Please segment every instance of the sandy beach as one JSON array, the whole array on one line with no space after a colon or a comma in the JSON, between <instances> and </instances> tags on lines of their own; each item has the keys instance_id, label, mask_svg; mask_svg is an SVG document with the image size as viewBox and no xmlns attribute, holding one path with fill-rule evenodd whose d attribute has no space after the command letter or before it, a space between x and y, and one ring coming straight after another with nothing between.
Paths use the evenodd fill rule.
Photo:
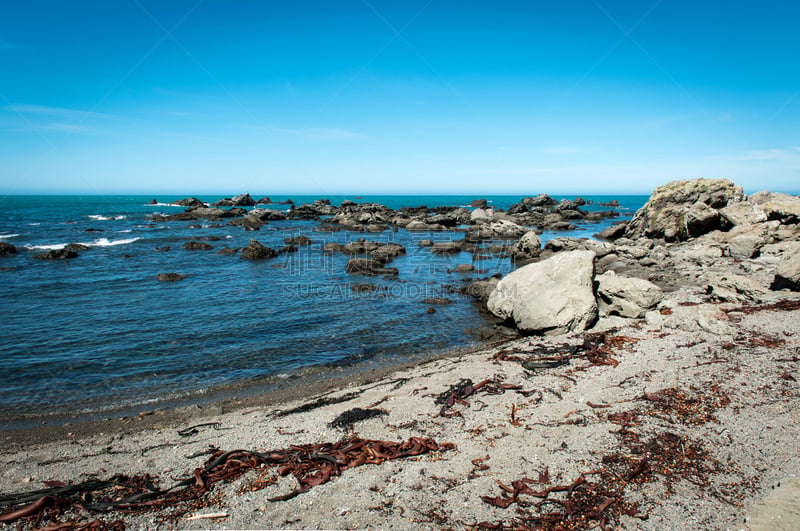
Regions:
<instances>
[{"instance_id":1,"label":"sandy beach","mask_svg":"<svg viewBox=\"0 0 800 531\"><path fill-rule=\"evenodd\" d=\"M796 295L779 310L769 306L790 296L783 291L755 306L719 305L716 309L720 325L731 327L729 336L635 323L605 332L592 331L582 340L576 337L520 338L473 352L449 356L359 383L281 402L276 397L163 412L128 420L58 428L36 443L43 430L5 434L0 491L10 493L40 489L53 480L71 484L120 475L147 476L162 490L203 468L211 449L267 452L357 438L398 443L415 437L433 440L439 449L414 456L346 468L322 484L303 487L292 474L278 475L280 466L258 463L238 478L201 487L193 481L175 492L194 492L187 500L102 513L71 508L57 518L59 522L123 521L129 529L270 528L411 528L426 529L553 525L583 527L596 524L633 529L797 529L797 476L800 471L797 376L800 320ZM353 407L380 413L340 428L330 424ZM541 492L557 486L571 487L571 497L586 496L577 513L569 514L564 491ZM690 294L676 292L661 308L681 308ZM300 489L308 489L285 501L268 501ZM470 380L475 390L464 389L463 381Z\"/></svg>"}]
</instances>

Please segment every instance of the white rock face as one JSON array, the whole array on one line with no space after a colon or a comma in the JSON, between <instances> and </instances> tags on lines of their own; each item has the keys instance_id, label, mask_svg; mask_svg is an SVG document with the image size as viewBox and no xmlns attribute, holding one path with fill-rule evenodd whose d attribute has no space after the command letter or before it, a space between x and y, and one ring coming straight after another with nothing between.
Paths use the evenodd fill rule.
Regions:
<instances>
[{"instance_id":1,"label":"white rock face","mask_svg":"<svg viewBox=\"0 0 800 531\"><path fill-rule=\"evenodd\" d=\"M525 333L553 335L585 330L596 320L598 309L593 288L595 252L590 251L561 252L546 261L527 265L511 273L501 280L490 296L487 304L489 311L501 318L511 318L519 329Z\"/></svg>"},{"instance_id":2,"label":"white rock face","mask_svg":"<svg viewBox=\"0 0 800 531\"><path fill-rule=\"evenodd\" d=\"M616 275L614 271L609 271L596 277L598 284L598 301L601 316L616 315L631 318L643 317L646 310L654 307L663 299L663 291L653 283L643 279L620 276Z\"/></svg>"},{"instance_id":3,"label":"white rock face","mask_svg":"<svg viewBox=\"0 0 800 531\"><path fill-rule=\"evenodd\" d=\"M525 233L513 246L511 250L512 257L517 260L532 258L538 255L541 247L541 243L539 238L535 231L532 230Z\"/></svg>"}]
</instances>

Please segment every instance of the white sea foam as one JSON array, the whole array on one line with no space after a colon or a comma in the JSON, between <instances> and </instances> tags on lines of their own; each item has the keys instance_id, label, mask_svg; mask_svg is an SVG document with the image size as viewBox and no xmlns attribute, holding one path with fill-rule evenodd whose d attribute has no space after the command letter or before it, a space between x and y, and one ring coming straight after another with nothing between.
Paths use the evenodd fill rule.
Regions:
<instances>
[{"instance_id":1,"label":"white sea foam","mask_svg":"<svg viewBox=\"0 0 800 531\"><path fill-rule=\"evenodd\" d=\"M26 225L31 226L38 226L42 224L40 222L36 222L34 223L29 223Z\"/></svg>"},{"instance_id":2,"label":"white sea foam","mask_svg":"<svg viewBox=\"0 0 800 531\"><path fill-rule=\"evenodd\" d=\"M182 205L179 205L171 203L151 203L153 204L148 203L143 206L151 206L155 207L156 206L169 207L173 207L182 208Z\"/></svg>"},{"instance_id":3,"label":"white sea foam","mask_svg":"<svg viewBox=\"0 0 800 531\"><path fill-rule=\"evenodd\" d=\"M17 237L20 235L18 234L1 234L0 236L0 240L4 239L8 239L12 238Z\"/></svg>"},{"instance_id":4,"label":"white sea foam","mask_svg":"<svg viewBox=\"0 0 800 531\"><path fill-rule=\"evenodd\" d=\"M111 241L106 238L101 238L96 240L92 243L88 243L84 244L90 247L102 247L109 246L124 245L132 243L141 239L139 236L138 237L126 239Z\"/></svg>"},{"instance_id":5,"label":"white sea foam","mask_svg":"<svg viewBox=\"0 0 800 531\"><path fill-rule=\"evenodd\" d=\"M139 236L134 238L115 240L113 241L106 238L102 238L98 239L93 242L81 242L78 244L90 247L101 247L123 245L132 243L141 239ZM25 246L26 249L31 250L58 250L62 249L68 245L68 243L58 243L60 244L37 245L31 245Z\"/></svg>"},{"instance_id":6,"label":"white sea foam","mask_svg":"<svg viewBox=\"0 0 800 531\"><path fill-rule=\"evenodd\" d=\"M123 230L115 231L118 233L128 233L132 232L132 229L126 229L128 230Z\"/></svg>"},{"instance_id":7,"label":"white sea foam","mask_svg":"<svg viewBox=\"0 0 800 531\"><path fill-rule=\"evenodd\" d=\"M118 216L108 216L110 217L99 215L89 215L88 218L96 221L117 220L122 220L126 219L126 216L122 215Z\"/></svg>"}]
</instances>

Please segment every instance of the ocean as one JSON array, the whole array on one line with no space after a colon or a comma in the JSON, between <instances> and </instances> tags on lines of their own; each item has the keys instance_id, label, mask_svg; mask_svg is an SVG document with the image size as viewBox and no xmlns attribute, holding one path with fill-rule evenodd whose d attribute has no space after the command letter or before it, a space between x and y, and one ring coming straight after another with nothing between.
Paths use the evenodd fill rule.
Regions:
<instances>
[{"instance_id":1,"label":"ocean","mask_svg":"<svg viewBox=\"0 0 800 531\"><path fill-rule=\"evenodd\" d=\"M170 203L187 196L157 196L157 205L147 204L154 196L0 196L0 240L18 247L17 255L0 256L0 358L5 369L0 374L0 429L30 426L69 416L92 419L133 413L166 405L199 402L228 393L244 394L292 384L304 378L316 379L420 360L443 351L476 343L488 322L469 297L454 292L472 278L508 273L513 267L508 258L493 257L475 262L476 271L466 274L451 271L455 265L472 260L468 253L441 257L417 246L420 239L439 241L462 238L459 232L386 231L381 233L315 232L317 221L272 221L254 233L219 222L150 222L150 215L182 212ZM401 271L396 279L353 276L345 273L346 254L324 254L321 249L324 242L346 243L360 238L402 244L408 251L390 264ZM283 239L299 235L311 237L312 245L270 260L254 262L215 252L224 247L244 247L252 237L272 249L284 246ZM335 206L345 199L380 203L394 209L404 206L467 206L475 196L327 196ZM89 246L76 259L55 261L34 260L32 256L70 243ZM583 196L596 203L617 199L621 219L628 217L647 200L646 196ZM589 237L616 220L608 220L565 232L544 232L542 242L558 236ZM507 208L523 196L484 196L494 208ZM183 250L182 243L200 238L214 247L211 251ZM423 299L440 296L453 301L429 313ZM378 285L380 290L364 294L352 292L350 285L366 282ZM174 271L187 277L179 282L158 282L155 275ZM320 197L291 196L294 203L312 202ZM222 196L198 196L202 201L213 202ZM288 209L287 205L272 205L268 208Z\"/></svg>"}]
</instances>

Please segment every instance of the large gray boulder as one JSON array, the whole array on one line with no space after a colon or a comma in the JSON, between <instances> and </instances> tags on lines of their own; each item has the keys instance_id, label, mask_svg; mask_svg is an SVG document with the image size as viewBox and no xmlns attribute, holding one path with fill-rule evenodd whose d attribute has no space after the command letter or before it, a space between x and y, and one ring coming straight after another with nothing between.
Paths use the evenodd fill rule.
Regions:
<instances>
[{"instance_id":1,"label":"large gray boulder","mask_svg":"<svg viewBox=\"0 0 800 531\"><path fill-rule=\"evenodd\" d=\"M800 291L800 242L786 242L791 245L784 252L779 263L772 286L773 290L788 289L795 291Z\"/></svg>"},{"instance_id":2,"label":"large gray boulder","mask_svg":"<svg viewBox=\"0 0 800 531\"><path fill-rule=\"evenodd\" d=\"M597 317L598 309L593 287L595 253L591 251L574 251L560 253L545 261L527 265L511 273L501 280L490 296L487 304L489 311L498 317L513 320L519 330L525 333L553 335L584 330L594 323Z\"/></svg>"},{"instance_id":3,"label":"large gray boulder","mask_svg":"<svg viewBox=\"0 0 800 531\"><path fill-rule=\"evenodd\" d=\"M514 239L519 238L527 231L523 227L509 220L501 219L484 224L475 226L470 229L468 234L475 239Z\"/></svg>"},{"instance_id":4,"label":"large gray boulder","mask_svg":"<svg viewBox=\"0 0 800 531\"><path fill-rule=\"evenodd\" d=\"M668 241L683 240L696 237L721 227L723 220L718 210L741 201L745 198L742 188L725 179L695 179L670 182L655 189L647 202L634 216L627 226L625 237L636 239L643 236L651 238L662 238Z\"/></svg>"},{"instance_id":5,"label":"large gray boulder","mask_svg":"<svg viewBox=\"0 0 800 531\"><path fill-rule=\"evenodd\" d=\"M383 262L374 259L362 258L352 258L347 263L345 269L346 272L352 274L358 274L372 276L379 275L390 276L394 276L398 275L398 269L384 266Z\"/></svg>"},{"instance_id":6,"label":"large gray boulder","mask_svg":"<svg viewBox=\"0 0 800 531\"><path fill-rule=\"evenodd\" d=\"M663 298L663 292L659 287L647 280L616 275L614 271L609 271L596 277L598 284L597 290L600 316L618 315L622 317L633 318L643 317L648 309L654 308Z\"/></svg>"}]
</instances>

